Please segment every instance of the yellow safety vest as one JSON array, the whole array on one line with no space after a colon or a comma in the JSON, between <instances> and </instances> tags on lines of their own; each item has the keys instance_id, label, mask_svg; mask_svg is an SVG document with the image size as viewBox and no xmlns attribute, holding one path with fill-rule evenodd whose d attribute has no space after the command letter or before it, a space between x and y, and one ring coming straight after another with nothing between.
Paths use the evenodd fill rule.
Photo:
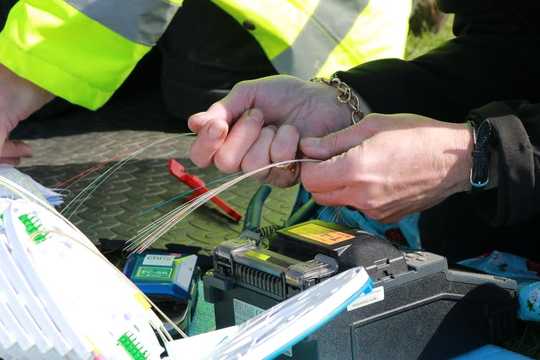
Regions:
<instances>
[{"instance_id":1,"label":"yellow safety vest","mask_svg":"<svg viewBox=\"0 0 540 360\"><path fill-rule=\"evenodd\" d=\"M6 24L0 35L0 62L20 76L73 103L96 110L107 101L127 77L138 62L156 43L181 5L182 0L19 0L10 13ZM316 75L328 75L338 70L347 69L367 61L388 57L403 57L411 0L212 0L251 32L279 72L298 76L307 79Z\"/></svg>"},{"instance_id":2,"label":"yellow safety vest","mask_svg":"<svg viewBox=\"0 0 540 360\"><path fill-rule=\"evenodd\" d=\"M233 17L255 37L279 73L293 75L306 79L316 76L328 76L339 70L348 69L365 62L383 58L395 57L400 58L404 56L411 4L410 0L239 0L213 0L213 2Z\"/></svg>"}]
</instances>

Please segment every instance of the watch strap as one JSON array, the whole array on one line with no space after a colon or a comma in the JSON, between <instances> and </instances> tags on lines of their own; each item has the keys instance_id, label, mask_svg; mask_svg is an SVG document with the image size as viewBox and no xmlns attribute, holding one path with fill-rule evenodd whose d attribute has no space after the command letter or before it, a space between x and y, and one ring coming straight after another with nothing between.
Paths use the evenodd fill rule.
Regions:
<instances>
[{"instance_id":1,"label":"watch strap","mask_svg":"<svg viewBox=\"0 0 540 360\"><path fill-rule=\"evenodd\" d=\"M473 112L468 119L473 131L473 139L474 144L472 154L472 164L470 176L470 180L472 191L476 191L484 189L489 183L489 175L491 163L491 149L493 134L493 127L488 118L484 118Z\"/></svg>"}]
</instances>

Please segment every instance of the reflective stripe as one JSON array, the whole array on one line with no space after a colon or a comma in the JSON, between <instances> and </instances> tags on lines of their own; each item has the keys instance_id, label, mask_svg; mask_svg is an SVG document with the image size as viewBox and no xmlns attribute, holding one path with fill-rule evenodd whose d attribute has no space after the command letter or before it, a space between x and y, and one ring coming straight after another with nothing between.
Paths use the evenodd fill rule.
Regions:
<instances>
[{"instance_id":1,"label":"reflective stripe","mask_svg":"<svg viewBox=\"0 0 540 360\"><path fill-rule=\"evenodd\" d=\"M352 0L346 1L320 0L319 4L299 35L291 46L276 57L271 60L274 66L279 73L291 74L301 78L308 79L316 75L321 67L325 64L327 59L334 50L348 33L354 25L359 15L368 4L369 0Z\"/></svg>"},{"instance_id":2,"label":"reflective stripe","mask_svg":"<svg viewBox=\"0 0 540 360\"><path fill-rule=\"evenodd\" d=\"M327 77L339 70L345 70L363 63L383 58L403 58L405 53L409 18L411 12L412 2L401 0L377 0L369 2L358 17L354 25L346 36L328 57L326 62L319 70L317 77Z\"/></svg>"},{"instance_id":3,"label":"reflective stripe","mask_svg":"<svg viewBox=\"0 0 540 360\"><path fill-rule=\"evenodd\" d=\"M64 0L68 3L89 17L126 38L136 43L151 46L155 45L157 41L165 31L176 12L179 8L181 1L177 0L172 1L162 0Z\"/></svg>"},{"instance_id":4,"label":"reflective stripe","mask_svg":"<svg viewBox=\"0 0 540 360\"><path fill-rule=\"evenodd\" d=\"M273 59L284 51L293 43L300 33L317 7L320 0L211 0L218 6L233 17L240 24L245 27L246 21L255 25L254 29L250 31L251 35L255 38L262 47L265 53L269 59Z\"/></svg>"}]
</instances>

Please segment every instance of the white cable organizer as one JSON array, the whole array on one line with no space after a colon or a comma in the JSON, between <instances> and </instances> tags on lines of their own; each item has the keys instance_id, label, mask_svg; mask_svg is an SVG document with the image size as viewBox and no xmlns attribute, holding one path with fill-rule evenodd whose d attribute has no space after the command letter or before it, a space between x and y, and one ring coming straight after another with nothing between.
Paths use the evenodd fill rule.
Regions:
<instances>
[{"instance_id":1,"label":"white cable organizer","mask_svg":"<svg viewBox=\"0 0 540 360\"><path fill-rule=\"evenodd\" d=\"M345 271L269 309L241 325L189 338L173 340L157 313L170 322L124 274L106 259L85 235L42 199L0 175L0 185L20 198L0 196L0 358L4 359L137 360L172 359L251 359L271 358L277 356L328 322L355 300L371 292L372 284L364 268L360 267Z\"/></svg>"}]
</instances>

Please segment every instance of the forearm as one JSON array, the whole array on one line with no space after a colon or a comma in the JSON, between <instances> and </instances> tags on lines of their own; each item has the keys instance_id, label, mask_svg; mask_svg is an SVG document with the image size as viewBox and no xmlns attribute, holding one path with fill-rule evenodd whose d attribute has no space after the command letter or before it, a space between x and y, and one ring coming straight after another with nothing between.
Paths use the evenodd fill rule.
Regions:
<instances>
[{"instance_id":1,"label":"forearm","mask_svg":"<svg viewBox=\"0 0 540 360\"><path fill-rule=\"evenodd\" d=\"M19 77L1 64L0 65L0 125L1 129L0 133L6 136L9 132L15 128L18 123L28 117L54 98L52 94L28 81Z\"/></svg>"}]
</instances>

